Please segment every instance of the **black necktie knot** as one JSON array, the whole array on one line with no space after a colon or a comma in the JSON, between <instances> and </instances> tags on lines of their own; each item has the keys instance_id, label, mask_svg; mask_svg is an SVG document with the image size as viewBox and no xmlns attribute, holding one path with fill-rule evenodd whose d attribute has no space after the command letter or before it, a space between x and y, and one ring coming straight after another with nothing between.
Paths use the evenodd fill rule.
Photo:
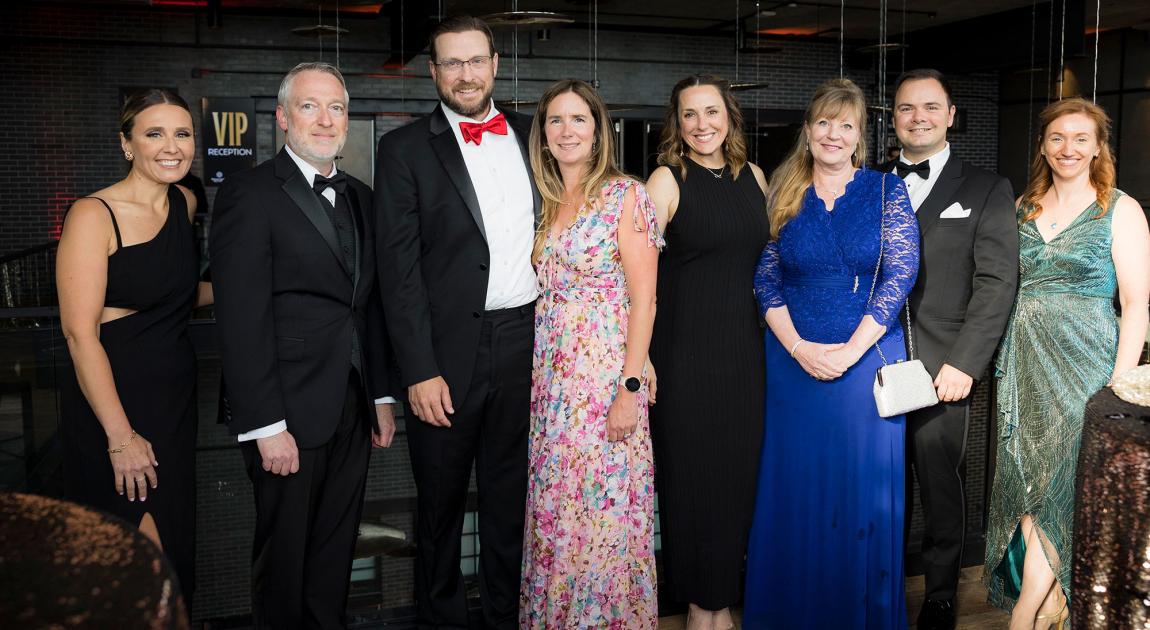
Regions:
<instances>
[{"instance_id":1,"label":"black necktie knot","mask_svg":"<svg viewBox=\"0 0 1150 630\"><path fill-rule=\"evenodd\" d=\"M925 160L917 164L912 165L900 160L895 165L897 175L901 178L905 179L910 173L916 173L924 180L929 179L930 169L930 165L929 160Z\"/></svg>"},{"instance_id":2,"label":"black necktie knot","mask_svg":"<svg viewBox=\"0 0 1150 630\"><path fill-rule=\"evenodd\" d=\"M343 194L346 188L347 180L345 173L341 171L334 174L331 178L326 177L317 174L314 179L313 184L313 190L318 194L320 194L329 187L333 188L337 194Z\"/></svg>"}]
</instances>

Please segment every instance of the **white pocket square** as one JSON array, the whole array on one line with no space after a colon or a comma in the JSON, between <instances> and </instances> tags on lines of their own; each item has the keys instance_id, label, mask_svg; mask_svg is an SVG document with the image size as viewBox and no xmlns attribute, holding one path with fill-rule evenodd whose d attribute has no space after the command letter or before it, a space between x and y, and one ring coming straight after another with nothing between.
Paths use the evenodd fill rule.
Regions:
<instances>
[{"instance_id":1,"label":"white pocket square","mask_svg":"<svg viewBox=\"0 0 1150 630\"><path fill-rule=\"evenodd\" d=\"M957 201L945 209L938 217L942 219L951 219L966 218L970 216L971 212L970 208L964 209Z\"/></svg>"}]
</instances>

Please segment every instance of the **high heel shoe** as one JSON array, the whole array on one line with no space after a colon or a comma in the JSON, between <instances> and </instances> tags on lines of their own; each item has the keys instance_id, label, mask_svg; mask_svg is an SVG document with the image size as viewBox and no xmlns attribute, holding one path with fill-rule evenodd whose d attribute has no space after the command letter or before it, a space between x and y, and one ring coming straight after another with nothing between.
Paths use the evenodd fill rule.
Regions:
<instances>
[{"instance_id":1,"label":"high heel shoe","mask_svg":"<svg viewBox=\"0 0 1150 630\"><path fill-rule=\"evenodd\" d=\"M1065 602L1058 612L1044 615L1038 615L1035 617L1036 627L1045 622L1049 622L1048 629L1061 630L1065 630L1069 617L1068 602Z\"/></svg>"}]
</instances>

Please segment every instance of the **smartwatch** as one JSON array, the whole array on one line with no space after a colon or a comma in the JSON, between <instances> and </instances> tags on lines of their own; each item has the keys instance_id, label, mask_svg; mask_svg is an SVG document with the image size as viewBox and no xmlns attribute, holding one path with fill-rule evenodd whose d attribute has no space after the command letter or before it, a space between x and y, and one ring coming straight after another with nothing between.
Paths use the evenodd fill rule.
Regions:
<instances>
[{"instance_id":1,"label":"smartwatch","mask_svg":"<svg viewBox=\"0 0 1150 630\"><path fill-rule=\"evenodd\" d=\"M639 391L641 384L640 379L636 377L628 377L624 379L623 384L627 391L634 393Z\"/></svg>"}]
</instances>

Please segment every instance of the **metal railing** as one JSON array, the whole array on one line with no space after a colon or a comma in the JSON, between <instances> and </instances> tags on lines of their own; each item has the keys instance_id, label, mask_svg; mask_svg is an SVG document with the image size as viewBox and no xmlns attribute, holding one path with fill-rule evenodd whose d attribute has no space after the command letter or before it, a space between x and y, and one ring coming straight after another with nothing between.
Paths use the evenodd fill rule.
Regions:
<instances>
[{"instance_id":1,"label":"metal railing","mask_svg":"<svg viewBox=\"0 0 1150 630\"><path fill-rule=\"evenodd\" d=\"M58 306L55 277L56 253L58 242L54 240L0 257L0 329L23 329L40 327L40 317L55 316Z\"/></svg>"}]
</instances>

